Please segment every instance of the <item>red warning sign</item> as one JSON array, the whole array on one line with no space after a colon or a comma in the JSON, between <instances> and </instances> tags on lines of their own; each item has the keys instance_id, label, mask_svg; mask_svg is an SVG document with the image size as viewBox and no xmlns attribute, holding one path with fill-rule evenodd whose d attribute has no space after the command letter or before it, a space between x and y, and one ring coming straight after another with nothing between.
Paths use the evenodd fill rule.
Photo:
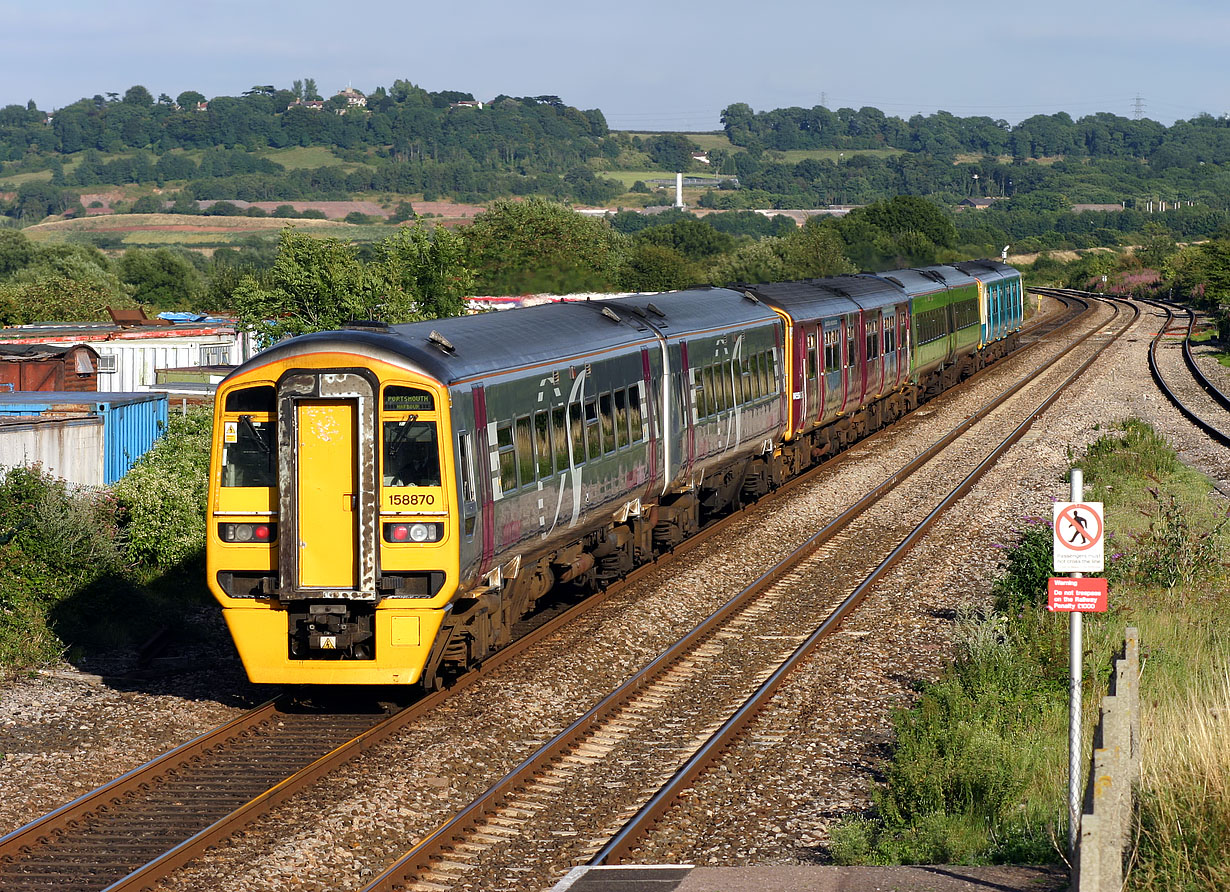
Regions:
<instances>
[{"instance_id":1,"label":"red warning sign","mask_svg":"<svg viewBox=\"0 0 1230 892\"><path fill-rule=\"evenodd\" d=\"M1083 578L1051 577L1048 581L1048 607L1049 611L1084 612L1106 612L1108 601L1108 587L1106 578Z\"/></svg>"}]
</instances>

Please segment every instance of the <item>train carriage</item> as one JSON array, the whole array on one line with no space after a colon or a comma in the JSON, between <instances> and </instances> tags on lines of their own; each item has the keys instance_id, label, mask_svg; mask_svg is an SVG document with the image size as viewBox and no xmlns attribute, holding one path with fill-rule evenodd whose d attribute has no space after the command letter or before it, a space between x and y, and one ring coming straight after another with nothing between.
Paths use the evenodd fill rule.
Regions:
<instances>
[{"instance_id":1,"label":"train carriage","mask_svg":"<svg viewBox=\"0 0 1230 892\"><path fill-rule=\"evenodd\" d=\"M1024 306L1022 281L1019 271L1003 263L992 260L954 262L954 267L973 278L978 284L982 327L982 344L983 348L993 345L992 352L996 357L1002 355L1012 348L1014 341L1012 336L1022 326Z\"/></svg>"},{"instance_id":2,"label":"train carriage","mask_svg":"<svg viewBox=\"0 0 1230 892\"><path fill-rule=\"evenodd\" d=\"M727 289L715 288L557 304L405 325L367 324L290 339L251 359L218 386L209 497L207 576L252 681L290 684L432 684L481 660L508 641L514 624L555 587L595 591L693 534L706 517L765 493L785 479L902 415L1002 351L1020 325L1022 292L1014 269L991 262L963 270L945 267Z\"/></svg>"}]
</instances>

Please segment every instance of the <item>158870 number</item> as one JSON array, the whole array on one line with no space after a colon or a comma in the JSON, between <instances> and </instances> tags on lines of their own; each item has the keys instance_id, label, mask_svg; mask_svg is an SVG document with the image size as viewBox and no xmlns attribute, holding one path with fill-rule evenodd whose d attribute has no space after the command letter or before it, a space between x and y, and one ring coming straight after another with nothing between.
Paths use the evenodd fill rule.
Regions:
<instances>
[{"instance_id":1,"label":"158870 number","mask_svg":"<svg viewBox=\"0 0 1230 892\"><path fill-rule=\"evenodd\" d=\"M389 494L390 505L415 506L432 506L435 502L435 496L431 494L414 494Z\"/></svg>"}]
</instances>

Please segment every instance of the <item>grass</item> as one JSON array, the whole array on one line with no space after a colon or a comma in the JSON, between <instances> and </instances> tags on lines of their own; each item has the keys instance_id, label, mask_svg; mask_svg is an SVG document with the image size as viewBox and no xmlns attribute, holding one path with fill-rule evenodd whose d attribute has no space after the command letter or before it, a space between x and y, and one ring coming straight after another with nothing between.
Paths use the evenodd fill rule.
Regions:
<instances>
[{"instance_id":1,"label":"grass","mask_svg":"<svg viewBox=\"0 0 1230 892\"><path fill-rule=\"evenodd\" d=\"M1173 450L1145 423L1130 419L1092 445L1079 463L1086 477L1086 497L1106 504L1111 608L1106 614L1087 614L1084 622L1086 755L1109 668L1127 625L1139 627L1142 650L1143 779L1139 799L1139 840L1127 888L1136 892L1230 888L1230 868L1223 854L1230 827L1230 634L1219 620L1230 608L1225 506L1210 499L1210 481L1179 462ZM844 863L990 863L1058 861L1066 839L1067 617L1045 611L1045 578L1052 574L1048 523L1026 524L1019 543L1007 552L993 609L964 614L957 626L958 657L937 682L924 685L917 705L896 716L897 741L872 813L833 829L830 854Z\"/></svg>"},{"instance_id":2,"label":"grass","mask_svg":"<svg viewBox=\"0 0 1230 892\"><path fill-rule=\"evenodd\" d=\"M324 167L340 167L350 171L366 165L340 160L328 146L308 146L276 149L265 149L258 151L257 155L282 165L289 170L302 169L314 169Z\"/></svg>"}]
</instances>

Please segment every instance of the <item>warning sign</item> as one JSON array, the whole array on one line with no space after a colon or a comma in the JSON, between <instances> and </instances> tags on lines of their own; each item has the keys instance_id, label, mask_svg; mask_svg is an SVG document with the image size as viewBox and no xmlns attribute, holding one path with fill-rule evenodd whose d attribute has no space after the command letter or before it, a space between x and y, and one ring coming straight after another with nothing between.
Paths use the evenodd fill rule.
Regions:
<instances>
[{"instance_id":1,"label":"warning sign","mask_svg":"<svg viewBox=\"0 0 1230 892\"><path fill-rule=\"evenodd\" d=\"M1048 581L1048 609L1052 611L1105 612L1107 608L1108 596L1108 587L1106 578L1083 578L1051 577Z\"/></svg>"},{"instance_id":2,"label":"warning sign","mask_svg":"<svg viewBox=\"0 0 1230 892\"><path fill-rule=\"evenodd\" d=\"M1104 538L1103 505L1099 502L1083 503L1063 502L1054 504L1053 537L1054 571L1059 572L1101 572L1104 568Z\"/></svg>"}]
</instances>

